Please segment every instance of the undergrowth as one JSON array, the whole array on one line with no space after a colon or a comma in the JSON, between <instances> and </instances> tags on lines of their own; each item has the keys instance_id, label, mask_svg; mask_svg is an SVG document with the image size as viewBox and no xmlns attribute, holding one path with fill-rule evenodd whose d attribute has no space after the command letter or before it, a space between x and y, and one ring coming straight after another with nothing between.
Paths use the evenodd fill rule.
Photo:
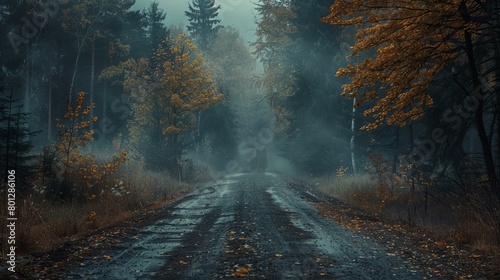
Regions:
<instances>
[{"instance_id":1,"label":"undergrowth","mask_svg":"<svg viewBox=\"0 0 500 280\"><path fill-rule=\"evenodd\" d=\"M435 185L425 185L417 180L413 181L403 177L399 174L392 174L388 171L383 175L380 169L374 174L365 173L356 175L348 175L340 169L335 174L315 180L317 189L322 192L384 219L401 220L412 226L419 226L428 228L444 238L451 238L463 244L470 244L473 248L488 252L500 252L499 227L499 214L498 209L484 206L484 200L472 199L453 193L440 192L436 190L432 192L428 190Z\"/></svg>"},{"instance_id":2,"label":"undergrowth","mask_svg":"<svg viewBox=\"0 0 500 280\"><path fill-rule=\"evenodd\" d=\"M152 208L157 207L175 198L179 194L188 190L190 185L172 180L166 173L156 173L142 170L133 165L125 165L120 172L122 179L119 183L111 188L109 194L86 201L75 200L69 201L47 201L43 188L38 187L28 196L17 198L17 213L16 244L20 254L48 250L65 242L70 239L90 232L99 228L106 227ZM6 210L0 209L0 219L6 220ZM7 249L6 243L2 241L2 251L4 256ZM6 192L0 192L1 200L6 202ZM4 237L6 232L1 232Z\"/></svg>"}]
</instances>

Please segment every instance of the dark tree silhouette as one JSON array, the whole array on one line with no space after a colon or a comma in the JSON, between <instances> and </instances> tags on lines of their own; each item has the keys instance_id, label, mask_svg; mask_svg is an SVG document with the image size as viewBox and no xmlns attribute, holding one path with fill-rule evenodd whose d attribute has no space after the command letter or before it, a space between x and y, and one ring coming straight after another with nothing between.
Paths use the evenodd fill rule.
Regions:
<instances>
[{"instance_id":1,"label":"dark tree silhouette","mask_svg":"<svg viewBox=\"0 0 500 280\"><path fill-rule=\"evenodd\" d=\"M27 126L27 121L29 114L22 112L22 105L18 104L21 99L14 99L13 94L13 90L7 93L0 89L0 121L0 160L2 176L2 180L6 179L9 170L15 170L17 174L20 174L19 179L23 184L32 174L33 168L32 161L34 158L31 153L33 146L29 138L36 135L39 132L31 132Z\"/></svg>"},{"instance_id":2,"label":"dark tree silhouette","mask_svg":"<svg viewBox=\"0 0 500 280\"><path fill-rule=\"evenodd\" d=\"M149 55L152 55L157 48L160 43L169 35L169 33L163 22L166 17L166 12L162 9L159 8L159 4L156 0L150 4L147 10L143 10L143 18L149 45L148 47L150 51Z\"/></svg>"},{"instance_id":3,"label":"dark tree silhouette","mask_svg":"<svg viewBox=\"0 0 500 280\"><path fill-rule=\"evenodd\" d=\"M216 34L218 30L222 26L219 26L220 20L216 19L219 14L220 5L216 6L214 0L193 0L193 4L189 3L189 10L184 13L188 17L190 24L187 28L195 39L198 40L198 43L203 50L209 49L215 38Z\"/></svg>"}]
</instances>

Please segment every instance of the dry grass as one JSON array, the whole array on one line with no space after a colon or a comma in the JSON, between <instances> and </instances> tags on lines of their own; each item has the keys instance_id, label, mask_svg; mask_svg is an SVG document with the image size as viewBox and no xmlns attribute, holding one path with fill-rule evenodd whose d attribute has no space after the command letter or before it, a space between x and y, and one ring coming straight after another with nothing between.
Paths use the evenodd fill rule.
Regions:
<instances>
[{"instance_id":1,"label":"dry grass","mask_svg":"<svg viewBox=\"0 0 500 280\"><path fill-rule=\"evenodd\" d=\"M376 197L376 192L375 190L376 184L370 176L365 174L366 175L350 176L341 176L343 177L332 176L322 179L316 185L318 190L328 195L339 199L349 204L367 209L371 211L379 206L372 206L378 204Z\"/></svg>"},{"instance_id":2,"label":"dry grass","mask_svg":"<svg viewBox=\"0 0 500 280\"><path fill-rule=\"evenodd\" d=\"M470 244L473 248L486 252L496 252L500 250L499 230L500 222L497 221L495 226L495 220L500 220L498 211L494 213L477 210L473 205L450 207L459 204L451 197L445 197L448 206L431 199L426 204L422 192L412 197L409 186L398 186L397 182L393 185L379 183L369 175L359 175L338 177L334 176L321 179L316 185L318 190L330 196L340 199L348 204L365 210L375 216L379 216L385 219L400 220L416 225L431 229L437 234L446 236L464 244Z\"/></svg>"},{"instance_id":3,"label":"dry grass","mask_svg":"<svg viewBox=\"0 0 500 280\"><path fill-rule=\"evenodd\" d=\"M148 209L159 206L172 199L180 193L189 189L190 185L174 181L165 173L157 173L145 171L133 165L127 165L122 168L122 183L116 186L105 196L98 197L87 202L75 202L59 203L46 201L43 194L33 194L28 197L17 198L18 218L16 232L16 243L19 253L24 254L36 251L45 251L64 242L69 239L89 232L93 230L111 225ZM3 206L0 212L0 219L5 220L7 215ZM5 242L2 242L2 251L4 256L7 247ZM0 195L2 201L6 201L5 192ZM1 228L0 233L5 237L5 228Z\"/></svg>"},{"instance_id":4,"label":"dry grass","mask_svg":"<svg viewBox=\"0 0 500 280\"><path fill-rule=\"evenodd\" d=\"M472 247L485 252L495 252L500 253L500 214L498 210L494 211L484 211L478 212L476 208L472 209L472 207L457 207L453 213L457 218L457 223L448 230L449 234L461 243L473 245Z\"/></svg>"}]
</instances>

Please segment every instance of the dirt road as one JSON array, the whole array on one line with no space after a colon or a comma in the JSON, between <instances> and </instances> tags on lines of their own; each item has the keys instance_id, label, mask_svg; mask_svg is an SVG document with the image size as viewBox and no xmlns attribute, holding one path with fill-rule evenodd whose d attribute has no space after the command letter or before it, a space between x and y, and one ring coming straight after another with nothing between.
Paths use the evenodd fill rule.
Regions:
<instances>
[{"instance_id":1,"label":"dirt road","mask_svg":"<svg viewBox=\"0 0 500 280\"><path fill-rule=\"evenodd\" d=\"M339 226L331 220L320 216L309 200L317 199L314 193L292 187L280 176L268 173L234 175L199 187L182 199L164 209L164 213L147 226L138 228L132 233L123 233L118 229L110 234L91 237L86 241L89 246L82 245L76 251L75 244L71 244L73 259L63 259L51 267L62 267L50 276L65 279L226 279L236 277L246 277L250 279L422 279L422 275L403 260L387 252L386 248L376 244L369 239Z\"/></svg>"}]
</instances>

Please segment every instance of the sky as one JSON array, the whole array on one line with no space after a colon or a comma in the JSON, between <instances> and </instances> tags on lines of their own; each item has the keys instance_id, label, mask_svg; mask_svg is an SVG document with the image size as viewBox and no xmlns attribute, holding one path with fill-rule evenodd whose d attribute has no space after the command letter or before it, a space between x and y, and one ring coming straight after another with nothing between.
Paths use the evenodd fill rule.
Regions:
<instances>
[{"instance_id":1,"label":"sky","mask_svg":"<svg viewBox=\"0 0 500 280\"><path fill-rule=\"evenodd\" d=\"M255 9L257 0L216 0L216 4L221 6L219 17L222 26L232 26L239 30L242 37L247 41L255 42L255 29L256 31L255 16L256 12ZM188 20L184 13L188 8L188 3L192 2L192 0L157 0L161 8L167 13L166 22L166 26L177 25L181 24L185 26L188 25ZM134 7L138 9L146 8L150 4L152 0L137 0Z\"/></svg>"}]
</instances>

